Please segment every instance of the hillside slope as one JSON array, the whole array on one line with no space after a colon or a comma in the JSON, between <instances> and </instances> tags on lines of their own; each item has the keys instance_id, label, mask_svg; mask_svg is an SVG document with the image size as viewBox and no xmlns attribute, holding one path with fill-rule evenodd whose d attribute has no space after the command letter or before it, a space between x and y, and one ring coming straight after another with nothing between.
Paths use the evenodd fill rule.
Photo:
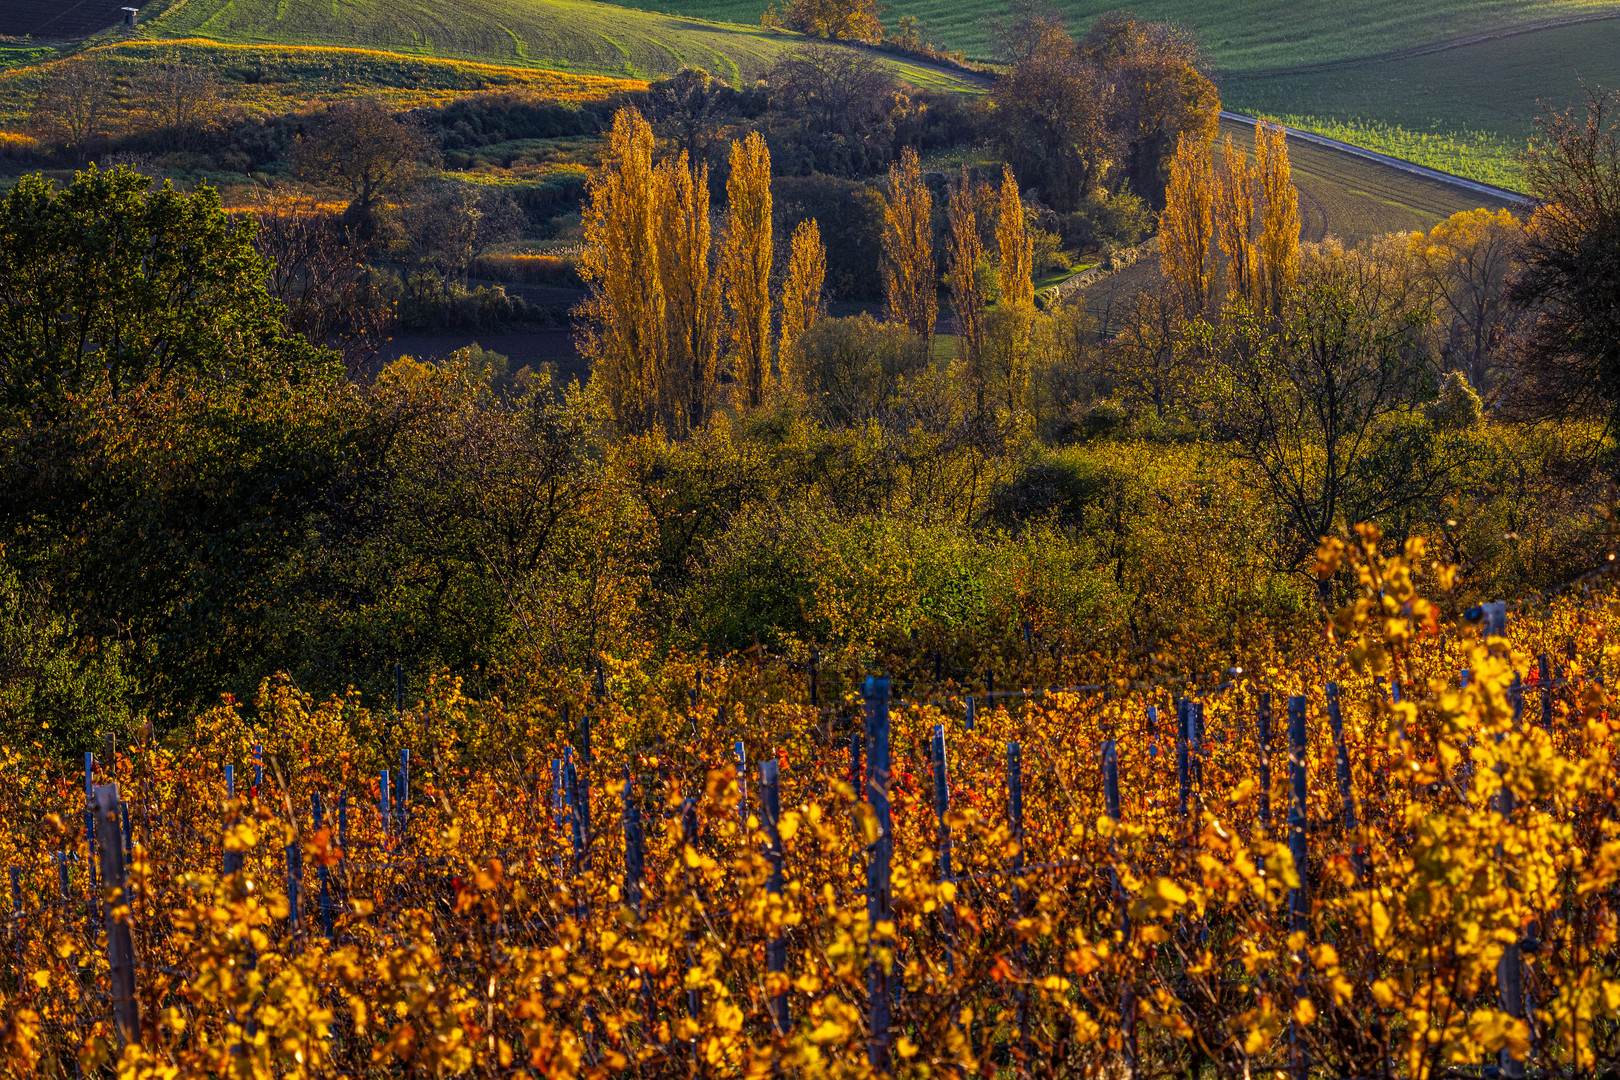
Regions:
<instances>
[{"instance_id":1,"label":"hillside slope","mask_svg":"<svg viewBox=\"0 0 1620 1080\"><path fill-rule=\"evenodd\" d=\"M756 78L799 41L798 36L768 32L758 25L735 25L640 11L587 0L180 0L146 25L148 33L161 37L199 37L239 44L340 46L516 66L534 66L635 78L650 78L695 65L736 84ZM917 86L958 87L952 78L909 65L896 64L897 74Z\"/></svg>"},{"instance_id":2,"label":"hillside slope","mask_svg":"<svg viewBox=\"0 0 1620 1080\"><path fill-rule=\"evenodd\" d=\"M1125 7L1145 18L1171 20L1192 32L1224 73L1297 68L1305 65L1398 52L1466 35L1477 35L1532 22L1577 18L1620 10L1620 0L1345 0L1341 3L1292 0L1135 0L1127 5L1115 0L1052 0L1077 28L1087 26L1100 14ZM907 15L917 17L935 41L979 58L989 55L992 20L1007 13L1006 0L890 0L883 15L886 26ZM621 0L629 6L755 24L766 6L765 0Z\"/></svg>"}]
</instances>

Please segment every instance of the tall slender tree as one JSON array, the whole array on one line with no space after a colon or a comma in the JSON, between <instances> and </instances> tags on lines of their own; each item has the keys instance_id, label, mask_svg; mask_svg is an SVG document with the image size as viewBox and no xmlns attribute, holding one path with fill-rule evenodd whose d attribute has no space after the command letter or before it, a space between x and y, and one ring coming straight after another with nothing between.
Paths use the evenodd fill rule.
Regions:
<instances>
[{"instance_id":1,"label":"tall slender tree","mask_svg":"<svg viewBox=\"0 0 1620 1080\"><path fill-rule=\"evenodd\" d=\"M778 357L779 374L783 385L791 385L792 348L798 338L812 327L821 313L823 288L826 270L826 254L816 219L802 221L792 235L787 274L783 285L781 323Z\"/></svg>"},{"instance_id":2,"label":"tall slender tree","mask_svg":"<svg viewBox=\"0 0 1620 1080\"><path fill-rule=\"evenodd\" d=\"M657 178L652 164L653 134L649 125L635 109L621 108L614 117L603 169L591 181L583 222L585 244L579 270L590 291L581 309L582 321L576 337L580 353L604 385L609 406L622 431L639 434L658 428L666 361L666 302L659 267Z\"/></svg>"},{"instance_id":3,"label":"tall slender tree","mask_svg":"<svg viewBox=\"0 0 1620 1080\"><path fill-rule=\"evenodd\" d=\"M770 153L762 136L756 132L732 144L727 185L728 205L723 253L721 262L727 329L736 357L747 406L755 409L763 404L770 363L771 302L769 284L772 261L772 210Z\"/></svg>"},{"instance_id":4,"label":"tall slender tree","mask_svg":"<svg viewBox=\"0 0 1620 1080\"><path fill-rule=\"evenodd\" d=\"M890 166L883 232L883 272L889 319L904 324L925 341L930 341L935 329L938 302L932 228L932 198L922 177L919 159L914 149L906 147L899 163Z\"/></svg>"},{"instance_id":5,"label":"tall slender tree","mask_svg":"<svg viewBox=\"0 0 1620 1080\"><path fill-rule=\"evenodd\" d=\"M1241 297L1258 309L1261 305L1261 277L1256 237L1259 230L1257 207L1258 186L1256 170L1250 158L1237 149L1229 135L1223 145L1222 159L1215 171L1213 194L1215 232L1226 264L1226 293L1229 300Z\"/></svg>"},{"instance_id":6,"label":"tall slender tree","mask_svg":"<svg viewBox=\"0 0 1620 1080\"><path fill-rule=\"evenodd\" d=\"M701 426L711 409L717 378L720 320L720 293L718 276L711 258L710 208L707 165L690 168L684 149L675 161L666 161L658 170L659 215L658 228L658 265L666 308L667 377L662 398L666 424L673 433L687 433Z\"/></svg>"},{"instance_id":7,"label":"tall slender tree","mask_svg":"<svg viewBox=\"0 0 1620 1080\"><path fill-rule=\"evenodd\" d=\"M1297 188L1292 182L1285 130L1277 125L1258 123L1255 131L1256 175L1259 196L1263 205L1258 251L1261 269L1264 308L1273 316L1280 315L1284 300L1298 279L1300 267L1300 243L1301 223Z\"/></svg>"},{"instance_id":8,"label":"tall slender tree","mask_svg":"<svg viewBox=\"0 0 1620 1080\"><path fill-rule=\"evenodd\" d=\"M979 368L984 359L986 297L978 272L986 260L980 222L981 213L990 196L985 185L973 182L964 165L958 181L951 187L947 209L948 227L946 246L946 261L956 329L962 359L966 364L977 388L979 409L983 409L983 379Z\"/></svg>"},{"instance_id":9,"label":"tall slender tree","mask_svg":"<svg viewBox=\"0 0 1620 1080\"><path fill-rule=\"evenodd\" d=\"M1033 271L1033 241L1026 224L1022 201L1012 167L1004 166L999 198L997 237L1001 260L999 277L1002 304L1032 310L1034 306Z\"/></svg>"},{"instance_id":10,"label":"tall slender tree","mask_svg":"<svg viewBox=\"0 0 1620 1080\"><path fill-rule=\"evenodd\" d=\"M1209 310L1211 295L1210 265L1212 260L1212 167L1210 142L1197 135L1183 133L1171 163L1165 208L1160 218L1161 269L1185 316L1194 317Z\"/></svg>"}]
</instances>

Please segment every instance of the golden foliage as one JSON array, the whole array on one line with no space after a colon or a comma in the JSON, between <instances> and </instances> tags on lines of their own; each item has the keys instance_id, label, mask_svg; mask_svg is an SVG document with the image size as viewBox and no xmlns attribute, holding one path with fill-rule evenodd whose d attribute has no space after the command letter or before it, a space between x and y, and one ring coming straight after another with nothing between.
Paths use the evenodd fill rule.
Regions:
<instances>
[{"instance_id":1,"label":"golden foliage","mask_svg":"<svg viewBox=\"0 0 1620 1080\"><path fill-rule=\"evenodd\" d=\"M579 271L590 291L580 310L584 318L575 337L581 354L603 385L612 414L622 430L631 433L649 432L660 424L659 407L666 369L666 303L659 263L658 229L659 185L652 163L653 133L638 111L627 107L616 112L602 169L592 180L583 217L584 245Z\"/></svg>"},{"instance_id":2,"label":"golden foliage","mask_svg":"<svg viewBox=\"0 0 1620 1080\"><path fill-rule=\"evenodd\" d=\"M1260 307L1262 274L1256 240L1260 225L1258 209L1259 179L1253 162L1235 147L1229 135L1223 145L1221 161L1215 169L1212 200L1214 229L1226 265L1225 287L1228 300L1244 299L1256 308Z\"/></svg>"},{"instance_id":3,"label":"golden foliage","mask_svg":"<svg viewBox=\"0 0 1620 1080\"><path fill-rule=\"evenodd\" d=\"M999 209L996 231L1000 258L999 275L1001 304L1020 309L1034 309L1033 270L1033 241L1028 229L1020 192L1011 167L1004 164L999 197Z\"/></svg>"},{"instance_id":4,"label":"golden foliage","mask_svg":"<svg viewBox=\"0 0 1620 1080\"><path fill-rule=\"evenodd\" d=\"M771 301L769 283L773 249L770 156L764 137L753 131L745 139L732 144L727 185L728 201L721 264L727 330L735 356L747 407L757 408L764 403L765 386L770 370Z\"/></svg>"},{"instance_id":5,"label":"golden foliage","mask_svg":"<svg viewBox=\"0 0 1620 1080\"><path fill-rule=\"evenodd\" d=\"M1284 128L1260 121L1255 129L1255 179L1258 196L1263 206L1257 254L1262 278L1264 308L1273 315L1279 314L1299 275L1301 222L1298 191L1292 182Z\"/></svg>"},{"instance_id":6,"label":"golden foliage","mask_svg":"<svg viewBox=\"0 0 1620 1080\"><path fill-rule=\"evenodd\" d=\"M665 299L667 326L667 374L664 407L669 433L679 436L700 427L710 412L716 388L721 314L719 281L710 256L711 241L707 164L690 167L684 149L676 160L664 162L658 169L658 244L659 274Z\"/></svg>"},{"instance_id":7,"label":"golden foliage","mask_svg":"<svg viewBox=\"0 0 1620 1080\"><path fill-rule=\"evenodd\" d=\"M786 280L784 281L778 362L780 378L784 385L792 385L791 359L793 345L803 333L813 327L822 310L824 281L826 272L826 255L817 222L812 218L800 223L792 235Z\"/></svg>"},{"instance_id":8,"label":"golden foliage","mask_svg":"<svg viewBox=\"0 0 1620 1080\"><path fill-rule=\"evenodd\" d=\"M1213 184L1210 141L1184 134L1179 138L1176 152L1172 160L1164 210L1160 216L1161 269L1189 318L1209 311L1211 296L1210 280Z\"/></svg>"},{"instance_id":9,"label":"golden foliage","mask_svg":"<svg viewBox=\"0 0 1620 1080\"><path fill-rule=\"evenodd\" d=\"M985 347L985 308L987 302L979 274L986 260L980 220L991 199L987 186L972 182L964 164L958 180L950 189L947 211L946 265L961 359L966 365L978 396L978 406L982 412L984 377L979 370Z\"/></svg>"},{"instance_id":10,"label":"golden foliage","mask_svg":"<svg viewBox=\"0 0 1620 1080\"><path fill-rule=\"evenodd\" d=\"M932 215L932 197L922 177L919 159L914 149L906 147L899 162L889 167L883 237L883 275L889 319L903 324L924 340L932 340L937 316L937 275L933 250Z\"/></svg>"}]
</instances>

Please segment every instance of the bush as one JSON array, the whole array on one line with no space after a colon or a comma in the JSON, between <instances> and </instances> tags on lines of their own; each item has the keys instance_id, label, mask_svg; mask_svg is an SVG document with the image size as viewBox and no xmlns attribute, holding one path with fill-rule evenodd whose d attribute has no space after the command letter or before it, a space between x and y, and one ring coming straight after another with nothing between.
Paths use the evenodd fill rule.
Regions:
<instances>
[{"instance_id":1,"label":"bush","mask_svg":"<svg viewBox=\"0 0 1620 1080\"><path fill-rule=\"evenodd\" d=\"M583 288L578 272L578 266L575 260L559 256L532 254L483 255L472 262L472 277L507 282L548 285L563 288Z\"/></svg>"},{"instance_id":2,"label":"bush","mask_svg":"<svg viewBox=\"0 0 1620 1080\"><path fill-rule=\"evenodd\" d=\"M927 344L900 324L879 321L866 314L845 318L823 319L797 341L789 363L796 388L807 397L815 411L829 424L845 426L879 416L899 393L905 380L929 368Z\"/></svg>"},{"instance_id":3,"label":"bush","mask_svg":"<svg viewBox=\"0 0 1620 1080\"><path fill-rule=\"evenodd\" d=\"M1461 371L1453 371L1446 376L1440 389L1438 400L1426 407L1425 414L1431 423L1440 430L1463 431L1479 427L1483 422L1483 402Z\"/></svg>"},{"instance_id":4,"label":"bush","mask_svg":"<svg viewBox=\"0 0 1620 1080\"><path fill-rule=\"evenodd\" d=\"M529 304L520 297L510 296L501 285L479 287L469 291L453 283L447 285L435 275L417 275L410 280L399 308L399 318L402 325L415 329L442 330L492 330L506 328L526 322L551 322L557 320L559 314L546 307Z\"/></svg>"},{"instance_id":5,"label":"bush","mask_svg":"<svg viewBox=\"0 0 1620 1080\"><path fill-rule=\"evenodd\" d=\"M1059 220L1064 243L1081 251L1094 251L1135 245L1152 230L1154 224L1152 212L1143 200L1131 192L1123 192L1112 197L1087 199L1076 211L1063 215Z\"/></svg>"}]
</instances>

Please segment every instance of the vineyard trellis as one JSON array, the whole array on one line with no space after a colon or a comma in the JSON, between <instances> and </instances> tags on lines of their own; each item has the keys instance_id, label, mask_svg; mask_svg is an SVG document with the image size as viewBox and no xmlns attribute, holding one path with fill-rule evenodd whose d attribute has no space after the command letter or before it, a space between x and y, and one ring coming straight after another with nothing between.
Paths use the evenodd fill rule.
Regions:
<instances>
[{"instance_id":1,"label":"vineyard trellis","mask_svg":"<svg viewBox=\"0 0 1620 1080\"><path fill-rule=\"evenodd\" d=\"M1503 1075L1584 1073L1613 1058L1612 1025L1620 1000L1612 902L1620 873L1613 757L1601 683L1608 609L1572 602L1522 629L1516 652L1498 607L1482 612L1482 627L1402 642L1405 681L1342 669L1237 671L1193 694L1119 682L965 694L959 684L905 698L882 676L834 704L731 699L722 664L689 681L652 728L631 721L653 705L614 702L599 671L589 694L557 709L566 736L510 773L445 765L446 743L388 750L396 766L375 771L362 813L357 769L339 780L251 746L252 787L236 791L236 764L196 749L173 758L145 750L85 757L83 828L69 828L63 802L9 808L10 864L14 1031L32 1016L27 1054L13 1035L7 1067L62 1073L110 1064L294 1075L358 1075L379 1068L458 1073L733 1074L769 1067L818 1075L1114 1072L1120 1075L1433 1075L1493 1064ZM1273 727L1278 699L1287 715L1280 747Z\"/></svg>"}]
</instances>

